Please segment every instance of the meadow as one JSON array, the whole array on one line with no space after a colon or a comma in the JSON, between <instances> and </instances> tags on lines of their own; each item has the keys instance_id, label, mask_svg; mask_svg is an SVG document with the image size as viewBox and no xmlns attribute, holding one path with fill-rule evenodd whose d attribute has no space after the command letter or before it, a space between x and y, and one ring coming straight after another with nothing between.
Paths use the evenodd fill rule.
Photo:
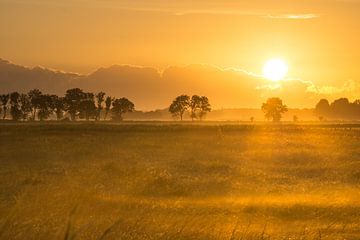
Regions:
<instances>
[{"instance_id":1,"label":"meadow","mask_svg":"<svg viewBox=\"0 0 360 240\"><path fill-rule=\"evenodd\" d=\"M124 123L120 124L102 123L0 123L0 239L162 239L230 239L360 239L360 124L254 124L220 123L187 124L154 122L150 123Z\"/></svg>"}]
</instances>

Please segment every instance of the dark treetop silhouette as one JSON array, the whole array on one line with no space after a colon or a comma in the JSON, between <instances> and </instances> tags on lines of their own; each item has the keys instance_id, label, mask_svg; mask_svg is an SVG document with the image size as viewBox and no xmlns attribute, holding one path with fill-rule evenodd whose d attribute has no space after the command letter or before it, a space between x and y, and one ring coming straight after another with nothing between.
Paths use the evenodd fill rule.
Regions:
<instances>
[{"instance_id":1,"label":"dark treetop silhouette","mask_svg":"<svg viewBox=\"0 0 360 240\"><path fill-rule=\"evenodd\" d=\"M202 96L194 95L190 98L188 95L180 95L173 101L169 108L169 112L176 118L176 117L180 117L180 120L183 120L183 116L185 112L189 110L190 112L190 116L192 120L197 119L201 120L205 117L206 113L211 111L211 107L208 99L206 96Z\"/></svg>"},{"instance_id":2,"label":"dark treetop silhouette","mask_svg":"<svg viewBox=\"0 0 360 240\"><path fill-rule=\"evenodd\" d=\"M105 99L105 92L100 92L96 94L89 92L85 92L79 88L74 88L67 90L64 97L60 97L56 95L43 94L39 89L33 89L27 94L21 94L17 92L14 92L10 94L4 94L0 95L1 106L0 110L3 114L1 118L6 119L7 113L9 112L12 120L17 121L21 120L24 121L29 120L33 121L38 120L43 121L48 119L53 115L55 115L57 120L64 120L64 116L68 116L70 120L74 121L78 119L93 120L100 120L102 110L105 109L104 121L110 111L112 114L112 120L121 121L123 120L123 115L127 113L135 110L134 104L126 98L114 99L108 95ZM8 110L10 106L10 112Z\"/></svg>"},{"instance_id":3,"label":"dark treetop silhouette","mask_svg":"<svg viewBox=\"0 0 360 240\"><path fill-rule=\"evenodd\" d=\"M262 108L262 109L265 114L265 118L274 122L278 122L281 120L282 114L288 111L287 106L285 105L283 105L282 100L279 98L269 98L266 103L263 103Z\"/></svg>"},{"instance_id":4,"label":"dark treetop silhouette","mask_svg":"<svg viewBox=\"0 0 360 240\"><path fill-rule=\"evenodd\" d=\"M52 115L56 115L56 120L68 120L75 121L79 119L100 121L103 112L103 120L106 120L109 114L111 114L111 120L116 121L122 121L124 114L135 111L135 104L126 98L114 98L110 96L106 96L106 92L99 92L95 94L90 92L85 92L79 88L73 88L67 90L63 98L56 95L43 94L39 89L34 89L25 94L14 92L10 94L4 94L0 95L1 106L0 110L3 114L1 118L5 119L10 105L10 115L12 120L17 121L21 120L26 121L28 120L33 121L38 120L43 121L49 119ZM201 120L205 117L206 113L211 111L211 107L207 97L195 95L191 98L186 95L181 95L176 98L170 107L169 111L174 115L183 119L184 113L191 109L190 115L193 120L197 119Z\"/></svg>"},{"instance_id":5,"label":"dark treetop silhouette","mask_svg":"<svg viewBox=\"0 0 360 240\"><path fill-rule=\"evenodd\" d=\"M317 116L318 116L320 120L331 119L339 119L352 120L356 120L360 119L360 99L356 100L352 103L346 98L341 98L336 100L330 104L328 100L326 99L321 99L317 104L315 108L315 112Z\"/></svg>"},{"instance_id":6,"label":"dark treetop silhouette","mask_svg":"<svg viewBox=\"0 0 360 240\"><path fill-rule=\"evenodd\" d=\"M33 89L26 94L15 92L4 94L0 94L0 116L2 120L9 119L16 121L33 121L38 120L42 121L50 119L75 121L79 119L100 121L110 119L114 121L122 121L126 113L135 112L135 104L126 98L115 98L107 96L105 92L100 92L96 93L86 92L79 88L73 88L67 90L64 96L44 94L38 89ZM328 119L331 120L360 120L360 100L356 100L352 103L346 98L341 98L329 103L327 99L322 99L315 105L314 115L318 117L320 121ZM168 110L174 118L178 118L183 121L185 113L193 120L203 120L207 113L211 111L211 107L209 100L206 96L193 95L192 97L184 94L179 96L174 99ZM276 122L281 120L283 114L289 110L280 98L270 98L261 106L266 119ZM299 121L298 115L293 115L293 122ZM255 121L252 116L251 121Z\"/></svg>"}]
</instances>

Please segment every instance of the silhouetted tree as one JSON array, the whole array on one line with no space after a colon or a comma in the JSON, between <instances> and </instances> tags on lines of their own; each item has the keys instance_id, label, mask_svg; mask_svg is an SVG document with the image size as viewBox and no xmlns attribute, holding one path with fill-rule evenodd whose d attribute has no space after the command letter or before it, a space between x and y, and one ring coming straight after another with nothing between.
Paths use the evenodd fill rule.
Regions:
<instances>
[{"instance_id":1,"label":"silhouetted tree","mask_svg":"<svg viewBox=\"0 0 360 240\"><path fill-rule=\"evenodd\" d=\"M207 113L211 111L211 106L207 97L206 96L202 96L200 99L199 112L199 117L201 121L205 116Z\"/></svg>"},{"instance_id":2,"label":"silhouetted tree","mask_svg":"<svg viewBox=\"0 0 360 240\"><path fill-rule=\"evenodd\" d=\"M341 98L336 100L330 104L331 112L333 117L341 119L351 119L352 117L352 111L350 103L348 99L346 98Z\"/></svg>"},{"instance_id":3,"label":"silhouetted tree","mask_svg":"<svg viewBox=\"0 0 360 240\"><path fill-rule=\"evenodd\" d=\"M180 95L182 96L178 96L172 103L169 108L169 112L175 117L180 117L181 120L183 120L183 116L185 112L189 108L190 102L190 97L187 95Z\"/></svg>"},{"instance_id":4,"label":"silhouetted tree","mask_svg":"<svg viewBox=\"0 0 360 240\"><path fill-rule=\"evenodd\" d=\"M360 117L360 100L356 100L352 103L346 98L340 98L333 101L330 105L328 101L329 100L324 99L320 100L320 102L316 105L315 109L315 113L319 116L335 119L346 119L350 120L359 119Z\"/></svg>"},{"instance_id":5,"label":"silhouetted tree","mask_svg":"<svg viewBox=\"0 0 360 240\"><path fill-rule=\"evenodd\" d=\"M10 113L12 117L13 120L16 121L20 120L22 116L22 113L20 109L20 94L18 92L14 92L10 94Z\"/></svg>"},{"instance_id":6,"label":"silhouetted tree","mask_svg":"<svg viewBox=\"0 0 360 240\"><path fill-rule=\"evenodd\" d=\"M354 118L359 119L360 117L360 99L355 100L352 104L352 110L354 117Z\"/></svg>"},{"instance_id":7,"label":"silhouetted tree","mask_svg":"<svg viewBox=\"0 0 360 240\"><path fill-rule=\"evenodd\" d=\"M87 121L91 118L94 118L96 114L96 108L94 98L94 94L92 93L84 93L84 97L81 101L80 106L80 110L79 117L82 119L86 119Z\"/></svg>"},{"instance_id":8,"label":"silhouetted tree","mask_svg":"<svg viewBox=\"0 0 360 240\"><path fill-rule=\"evenodd\" d=\"M288 111L287 106L285 105L283 105L282 100L279 98L269 98L266 103L263 103L262 108L262 109L265 114L265 118L269 120L272 119L273 122L278 122L281 120L282 114Z\"/></svg>"},{"instance_id":9,"label":"silhouetted tree","mask_svg":"<svg viewBox=\"0 0 360 240\"><path fill-rule=\"evenodd\" d=\"M323 117L329 117L331 114L330 105L327 99L322 99L316 104L315 111L315 112L318 117L322 116Z\"/></svg>"},{"instance_id":10,"label":"silhouetted tree","mask_svg":"<svg viewBox=\"0 0 360 240\"><path fill-rule=\"evenodd\" d=\"M32 110L32 107L30 99L28 95L26 94L20 94L20 105L21 117L24 121L28 119L28 117Z\"/></svg>"},{"instance_id":11,"label":"silhouetted tree","mask_svg":"<svg viewBox=\"0 0 360 240\"><path fill-rule=\"evenodd\" d=\"M33 89L28 92L28 94L31 104L32 121L33 119L34 121L36 117L36 113L39 108L40 108L42 92L38 89Z\"/></svg>"},{"instance_id":12,"label":"silhouetted tree","mask_svg":"<svg viewBox=\"0 0 360 240\"><path fill-rule=\"evenodd\" d=\"M105 100L105 94L104 92L101 92L97 93L95 97L96 97L96 106L97 110L95 119L97 120L101 120L100 119L101 112L103 108L103 104Z\"/></svg>"},{"instance_id":13,"label":"silhouetted tree","mask_svg":"<svg viewBox=\"0 0 360 240\"><path fill-rule=\"evenodd\" d=\"M3 114L3 121L6 117L8 106L9 101L10 97L10 94L2 94L1 96L0 94L0 98Z\"/></svg>"},{"instance_id":14,"label":"silhouetted tree","mask_svg":"<svg viewBox=\"0 0 360 240\"><path fill-rule=\"evenodd\" d=\"M200 108L201 102L201 97L197 95L193 95L191 98L189 105L190 111L190 116L192 120L192 121L198 117L198 112Z\"/></svg>"},{"instance_id":15,"label":"silhouetted tree","mask_svg":"<svg viewBox=\"0 0 360 240\"><path fill-rule=\"evenodd\" d=\"M55 112L57 120L58 120L62 119L64 114L65 108L64 98L56 95L51 95L53 110Z\"/></svg>"},{"instance_id":16,"label":"silhouetted tree","mask_svg":"<svg viewBox=\"0 0 360 240\"><path fill-rule=\"evenodd\" d=\"M86 99L86 95L82 90L78 88L73 88L75 89L70 89L66 91L65 98L64 96L65 109L69 114L72 121L75 121L81 110L81 104L84 99Z\"/></svg>"},{"instance_id":17,"label":"silhouetted tree","mask_svg":"<svg viewBox=\"0 0 360 240\"><path fill-rule=\"evenodd\" d=\"M294 115L293 118L293 122L298 122L299 119L297 115Z\"/></svg>"},{"instance_id":18,"label":"silhouetted tree","mask_svg":"<svg viewBox=\"0 0 360 240\"><path fill-rule=\"evenodd\" d=\"M54 95L51 95L45 94L40 96L39 101L38 115L38 119L41 121L43 121L49 118L54 111L55 108L53 100L54 99Z\"/></svg>"},{"instance_id":19,"label":"silhouetted tree","mask_svg":"<svg viewBox=\"0 0 360 240\"><path fill-rule=\"evenodd\" d=\"M122 121L123 119L122 115L128 112L133 112L135 109L135 107L133 103L126 98L121 98L119 99L115 99L112 104L113 108L111 109L112 111L112 119L116 121Z\"/></svg>"},{"instance_id":20,"label":"silhouetted tree","mask_svg":"<svg viewBox=\"0 0 360 240\"><path fill-rule=\"evenodd\" d=\"M112 102L113 102L113 98L109 96L108 96L105 101L105 111L104 120L106 120L108 114L111 108Z\"/></svg>"}]
</instances>

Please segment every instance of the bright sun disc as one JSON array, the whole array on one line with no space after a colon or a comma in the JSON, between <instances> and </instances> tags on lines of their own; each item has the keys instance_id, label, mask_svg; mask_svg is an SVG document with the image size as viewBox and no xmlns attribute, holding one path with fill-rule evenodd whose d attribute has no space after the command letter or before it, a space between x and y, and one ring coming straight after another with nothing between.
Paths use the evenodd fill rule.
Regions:
<instances>
[{"instance_id":1,"label":"bright sun disc","mask_svg":"<svg viewBox=\"0 0 360 240\"><path fill-rule=\"evenodd\" d=\"M267 61L263 69L263 73L265 77L266 78L273 81L278 81L283 80L286 76L288 71L288 67L286 63L283 60L279 59L272 59L268 61Z\"/></svg>"}]
</instances>

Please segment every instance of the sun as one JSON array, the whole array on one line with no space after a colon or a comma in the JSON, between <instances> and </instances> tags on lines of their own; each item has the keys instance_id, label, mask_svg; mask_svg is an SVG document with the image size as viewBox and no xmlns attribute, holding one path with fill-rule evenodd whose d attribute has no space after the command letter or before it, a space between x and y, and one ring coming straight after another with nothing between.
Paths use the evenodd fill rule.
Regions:
<instances>
[{"instance_id":1,"label":"sun","mask_svg":"<svg viewBox=\"0 0 360 240\"><path fill-rule=\"evenodd\" d=\"M270 80L274 81L278 81L283 80L286 76L288 72L288 67L287 63L283 60L282 59L274 58L275 59L271 59L266 62L263 69L263 73L264 77Z\"/></svg>"}]
</instances>

